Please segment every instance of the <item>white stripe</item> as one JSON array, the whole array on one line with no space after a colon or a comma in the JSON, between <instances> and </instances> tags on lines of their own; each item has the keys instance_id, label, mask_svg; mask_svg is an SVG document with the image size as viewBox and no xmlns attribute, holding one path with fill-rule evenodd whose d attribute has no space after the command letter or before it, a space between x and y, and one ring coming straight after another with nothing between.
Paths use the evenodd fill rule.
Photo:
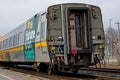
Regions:
<instances>
[{"instance_id":1,"label":"white stripe","mask_svg":"<svg viewBox=\"0 0 120 80\"><path fill-rule=\"evenodd\" d=\"M10 80L15 80L11 78L4 75L0 74L0 76L4 77Z\"/></svg>"}]
</instances>

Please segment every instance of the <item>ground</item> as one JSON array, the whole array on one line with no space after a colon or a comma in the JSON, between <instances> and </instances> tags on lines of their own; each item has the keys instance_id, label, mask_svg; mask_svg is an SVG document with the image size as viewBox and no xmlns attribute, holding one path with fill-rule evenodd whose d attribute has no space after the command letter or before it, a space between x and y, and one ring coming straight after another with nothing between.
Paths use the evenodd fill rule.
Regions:
<instances>
[{"instance_id":1,"label":"ground","mask_svg":"<svg viewBox=\"0 0 120 80\"><path fill-rule=\"evenodd\" d=\"M105 65L102 65L102 68L111 68L116 69L120 69L120 64L117 63L119 62L106 62Z\"/></svg>"}]
</instances>

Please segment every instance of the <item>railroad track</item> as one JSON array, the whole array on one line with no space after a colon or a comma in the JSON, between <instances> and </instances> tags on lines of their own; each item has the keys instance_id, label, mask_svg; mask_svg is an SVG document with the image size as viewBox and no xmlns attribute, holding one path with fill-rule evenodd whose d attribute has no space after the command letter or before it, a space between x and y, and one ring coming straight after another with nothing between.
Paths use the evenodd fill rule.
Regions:
<instances>
[{"instance_id":1,"label":"railroad track","mask_svg":"<svg viewBox=\"0 0 120 80\"><path fill-rule=\"evenodd\" d=\"M67 77L55 75L50 75L46 73L42 72L37 72L33 69L27 69L23 68L25 69L22 69L18 68L20 69L16 68L11 68L9 69L15 71L20 72L26 74L28 74L32 76L36 76L45 78L51 80L67 80L71 79L72 80L76 80L76 79L71 77Z\"/></svg>"},{"instance_id":2,"label":"railroad track","mask_svg":"<svg viewBox=\"0 0 120 80\"><path fill-rule=\"evenodd\" d=\"M13 67L15 68L11 67L13 68L10 67L9 69L15 71L31 75L32 76L36 76L46 78L53 80L95 80L93 79L97 80L95 79L100 80L120 80L120 69L116 69L102 68L97 69L95 68L80 68L78 73L76 74L70 73L72 72L65 73L67 72L58 73L60 74L54 75L55 74L50 75L46 73L40 72L36 72L36 70L32 68L28 67Z\"/></svg>"},{"instance_id":3,"label":"railroad track","mask_svg":"<svg viewBox=\"0 0 120 80\"><path fill-rule=\"evenodd\" d=\"M103 78L108 78L112 80L115 79L116 80L120 80L120 69L116 69L104 68L80 68L79 72L80 74L84 74L88 75L95 76Z\"/></svg>"},{"instance_id":4,"label":"railroad track","mask_svg":"<svg viewBox=\"0 0 120 80\"><path fill-rule=\"evenodd\" d=\"M79 75L79 74L76 75L72 73L66 73L62 72L61 74L61 72L57 74L52 74L50 75L44 72L38 72L34 69L29 67L21 67L17 66L19 67L9 67L9 71L10 70L23 73L27 75L28 73L28 75L41 77L52 80L86 80L87 79L88 80L93 80L94 77L95 80L95 77L83 75ZM91 79L91 78L92 78L92 79Z\"/></svg>"}]
</instances>

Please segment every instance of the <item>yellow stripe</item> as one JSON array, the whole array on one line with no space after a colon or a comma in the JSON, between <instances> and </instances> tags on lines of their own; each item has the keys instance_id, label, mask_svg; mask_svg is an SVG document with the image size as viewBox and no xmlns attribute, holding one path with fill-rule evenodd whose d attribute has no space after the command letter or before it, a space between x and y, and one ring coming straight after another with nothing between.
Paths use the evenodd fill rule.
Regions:
<instances>
[{"instance_id":1,"label":"yellow stripe","mask_svg":"<svg viewBox=\"0 0 120 80\"><path fill-rule=\"evenodd\" d=\"M12 48L5 50L1 50L5 53L14 52L20 51L23 51L24 50L24 46L20 46L18 47ZM44 42L39 42L35 43L35 48L46 47L47 46L47 42L46 41Z\"/></svg>"},{"instance_id":2,"label":"yellow stripe","mask_svg":"<svg viewBox=\"0 0 120 80\"><path fill-rule=\"evenodd\" d=\"M0 50L0 61L6 61L6 57L3 51L5 50Z\"/></svg>"},{"instance_id":3,"label":"yellow stripe","mask_svg":"<svg viewBox=\"0 0 120 80\"><path fill-rule=\"evenodd\" d=\"M11 52L22 51L24 47L23 46L19 46L19 47L12 48L10 49L4 50L4 52Z\"/></svg>"},{"instance_id":4,"label":"yellow stripe","mask_svg":"<svg viewBox=\"0 0 120 80\"><path fill-rule=\"evenodd\" d=\"M47 45L47 42L46 41L44 42L38 42L35 44L35 48L44 47L48 46Z\"/></svg>"}]
</instances>

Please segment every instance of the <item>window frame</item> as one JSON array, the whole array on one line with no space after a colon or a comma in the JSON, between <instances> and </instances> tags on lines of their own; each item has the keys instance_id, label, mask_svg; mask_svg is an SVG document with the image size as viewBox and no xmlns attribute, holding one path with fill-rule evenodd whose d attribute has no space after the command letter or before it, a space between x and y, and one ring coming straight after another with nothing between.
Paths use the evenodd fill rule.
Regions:
<instances>
[{"instance_id":1,"label":"window frame","mask_svg":"<svg viewBox=\"0 0 120 80\"><path fill-rule=\"evenodd\" d=\"M46 30L47 32L46 28L47 30L47 26L46 22L47 24L46 13L42 13L44 14L41 14L41 31L40 29L41 35L39 36L41 36L40 40L41 38L41 41L45 41L46 39L46 35L47 37L46 32L47 34ZM43 35L44 35L44 36L43 37Z\"/></svg>"}]
</instances>

